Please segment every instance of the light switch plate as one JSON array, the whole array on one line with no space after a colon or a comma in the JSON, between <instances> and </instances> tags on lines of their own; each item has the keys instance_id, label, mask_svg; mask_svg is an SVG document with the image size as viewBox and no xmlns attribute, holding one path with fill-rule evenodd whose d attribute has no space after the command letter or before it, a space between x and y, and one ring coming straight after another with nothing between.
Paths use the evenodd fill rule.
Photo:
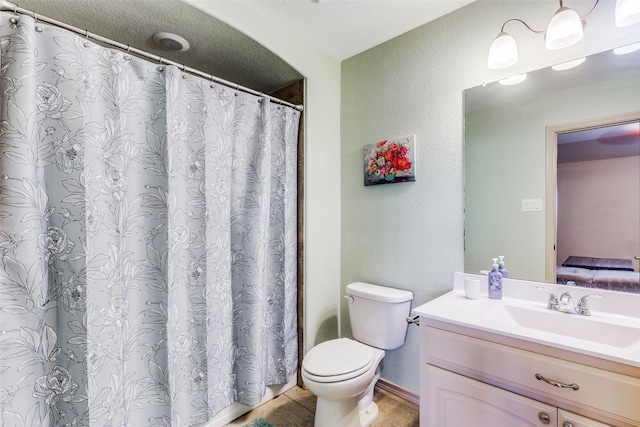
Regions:
<instances>
[{"instance_id":1,"label":"light switch plate","mask_svg":"<svg viewBox=\"0 0 640 427\"><path fill-rule=\"evenodd\" d=\"M527 212L542 211L542 200L540 199L522 199L522 210L523 212Z\"/></svg>"}]
</instances>

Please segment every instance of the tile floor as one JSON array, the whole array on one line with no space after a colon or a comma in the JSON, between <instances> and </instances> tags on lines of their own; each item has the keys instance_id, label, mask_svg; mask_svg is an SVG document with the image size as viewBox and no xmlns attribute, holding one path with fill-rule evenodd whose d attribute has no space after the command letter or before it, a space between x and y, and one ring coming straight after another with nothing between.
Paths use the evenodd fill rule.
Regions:
<instances>
[{"instance_id":1,"label":"tile floor","mask_svg":"<svg viewBox=\"0 0 640 427\"><path fill-rule=\"evenodd\" d=\"M262 418L268 421L276 427L313 427L316 399L312 393L299 387L294 387L283 394L263 404L225 426L226 427L241 426L256 418ZM376 389L373 400L377 403L379 410L379 417L371 427L419 427L419 411L418 406L385 391Z\"/></svg>"}]
</instances>

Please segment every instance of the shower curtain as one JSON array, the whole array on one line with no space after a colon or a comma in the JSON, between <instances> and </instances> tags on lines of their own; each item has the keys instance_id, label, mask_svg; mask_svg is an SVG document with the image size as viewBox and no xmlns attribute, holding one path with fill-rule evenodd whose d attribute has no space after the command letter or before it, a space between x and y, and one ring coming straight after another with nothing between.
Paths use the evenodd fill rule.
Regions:
<instances>
[{"instance_id":1,"label":"shower curtain","mask_svg":"<svg viewBox=\"0 0 640 427\"><path fill-rule=\"evenodd\" d=\"M183 73L177 67L157 65L99 45L63 29L36 22L30 17L1 13L0 126L0 426L185 426L203 422L234 402L253 405L260 401L267 385L286 383L297 369L296 304L296 149L299 111Z\"/></svg>"}]
</instances>

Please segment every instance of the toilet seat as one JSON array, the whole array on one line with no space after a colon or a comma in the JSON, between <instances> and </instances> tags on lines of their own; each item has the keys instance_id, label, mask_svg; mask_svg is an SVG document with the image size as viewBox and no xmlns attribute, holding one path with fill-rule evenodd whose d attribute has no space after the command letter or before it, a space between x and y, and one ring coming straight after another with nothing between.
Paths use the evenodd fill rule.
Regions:
<instances>
[{"instance_id":1,"label":"toilet seat","mask_svg":"<svg viewBox=\"0 0 640 427\"><path fill-rule=\"evenodd\" d=\"M382 350L377 349L347 338L342 338L324 342L311 349L303 359L302 368L305 372L305 376L310 380L322 383L328 383L344 381L351 379L363 374L371 369L373 364L378 362L381 358L374 357L379 352L385 354Z\"/></svg>"}]
</instances>

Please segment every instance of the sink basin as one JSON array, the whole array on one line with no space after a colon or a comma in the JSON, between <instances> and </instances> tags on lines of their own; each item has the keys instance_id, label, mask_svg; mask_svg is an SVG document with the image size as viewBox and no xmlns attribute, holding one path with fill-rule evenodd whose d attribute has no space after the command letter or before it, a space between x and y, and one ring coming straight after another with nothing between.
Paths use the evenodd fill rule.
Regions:
<instances>
[{"instance_id":1,"label":"sink basin","mask_svg":"<svg viewBox=\"0 0 640 427\"><path fill-rule=\"evenodd\" d=\"M513 324L526 329L569 337L617 347L628 347L640 343L640 328L607 321L603 319L564 313L538 308L530 308L512 305L502 304L489 311L485 320L490 323L502 328L506 325Z\"/></svg>"}]
</instances>

